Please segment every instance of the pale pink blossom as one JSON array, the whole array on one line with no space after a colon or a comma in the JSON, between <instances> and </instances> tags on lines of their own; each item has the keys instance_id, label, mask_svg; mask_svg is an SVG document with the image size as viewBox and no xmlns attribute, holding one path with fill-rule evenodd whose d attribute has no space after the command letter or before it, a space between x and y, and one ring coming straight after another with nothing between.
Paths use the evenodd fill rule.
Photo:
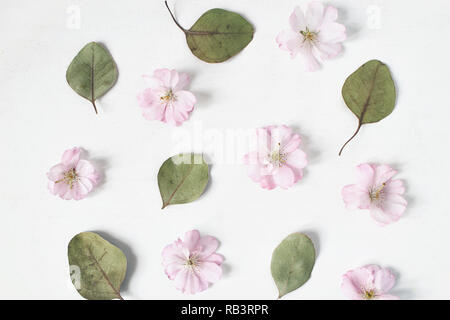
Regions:
<instances>
[{"instance_id":1,"label":"pale pink blossom","mask_svg":"<svg viewBox=\"0 0 450 320\"><path fill-rule=\"evenodd\" d=\"M349 271L343 275L341 287L342 291L349 299L356 300L395 300L400 299L397 297L388 293L395 284L395 277L389 269L380 267L376 265L369 265Z\"/></svg>"},{"instance_id":2,"label":"pale pink blossom","mask_svg":"<svg viewBox=\"0 0 450 320\"><path fill-rule=\"evenodd\" d=\"M215 252L220 244L217 239L211 236L203 236L202 238L197 230L193 230L185 233L183 240L179 239L164 248L162 254L165 272L169 279L174 280L176 288L184 293L193 294L206 290L210 283L215 283L221 278L223 257Z\"/></svg>"},{"instance_id":3,"label":"pale pink blossom","mask_svg":"<svg viewBox=\"0 0 450 320\"><path fill-rule=\"evenodd\" d=\"M400 218L406 209L407 202L403 197L405 190L404 183L400 180L392 180L392 177L398 172L387 165L380 165L362 164L357 167L357 183L345 186L342 190L342 196L347 208L352 209L369 209L372 217L376 220L379 225L383 226L396 221Z\"/></svg>"},{"instance_id":4,"label":"pale pink blossom","mask_svg":"<svg viewBox=\"0 0 450 320\"><path fill-rule=\"evenodd\" d=\"M303 177L303 169L307 164L307 158L305 153L300 148L301 139L299 135L292 132L290 127L284 125L282 126L271 126L260 128L256 130L256 141L257 143L256 150L249 153L244 156L244 162L248 167L248 173L250 178L254 181L260 184L262 188L271 190L278 186L284 189L291 187Z\"/></svg>"},{"instance_id":5,"label":"pale pink blossom","mask_svg":"<svg viewBox=\"0 0 450 320\"><path fill-rule=\"evenodd\" d=\"M80 158L81 150L80 148L75 147L64 152L60 163L52 167L47 174L49 180L48 187L51 193L67 200L73 199L78 200L85 198L88 193L97 185L100 179L99 173L89 161Z\"/></svg>"},{"instance_id":6,"label":"pale pink blossom","mask_svg":"<svg viewBox=\"0 0 450 320\"><path fill-rule=\"evenodd\" d=\"M300 7L295 7L289 19L290 29L282 31L277 37L276 40L280 48L290 52L293 59L298 53L302 56L306 71L315 71L320 67L319 60L331 59L338 55L342 48L341 42L346 39L346 30L345 26L336 22L338 15L337 9L331 6L325 7L320 1L313 1L308 4L305 14Z\"/></svg>"},{"instance_id":7,"label":"pale pink blossom","mask_svg":"<svg viewBox=\"0 0 450 320\"><path fill-rule=\"evenodd\" d=\"M175 70L163 69L154 70L153 76L144 76L150 81L150 87L146 89L138 95L139 104L142 109L143 115L147 120L158 120L175 126L179 126L188 118L196 103L196 97L189 91L185 90L190 81L188 74L184 73L179 73Z\"/></svg>"}]
</instances>

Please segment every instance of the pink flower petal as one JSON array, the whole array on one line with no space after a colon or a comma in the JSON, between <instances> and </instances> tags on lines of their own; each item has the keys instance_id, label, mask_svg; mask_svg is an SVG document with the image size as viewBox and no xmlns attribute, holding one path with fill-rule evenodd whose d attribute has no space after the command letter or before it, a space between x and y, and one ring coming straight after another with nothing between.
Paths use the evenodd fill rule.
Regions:
<instances>
[{"instance_id":1,"label":"pink flower petal","mask_svg":"<svg viewBox=\"0 0 450 320\"><path fill-rule=\"evenodd\" d=\"M284 189L286 189L292 186L295 182L295 176L293 170L287 166L281 166L275 172L273 176L274 182L279 186Z\"/></svg>"},{"instance_id":2,"label":"pink flower petal","mask_svg":"<svg viewBox=\"0 0 450 320\"><path fill-rule=\"evenodd\" d=\"M162 254L163 260L163 264L166 265L173 263L184 264L186 259L185 255L183 251L183 247L181 245L171 244L166 246L163 250Z\"/></svg>"},{"instance_id":3,"label":"pink flower petal","mask_svg":"<svg viewBox=\"0 0 450 320\"><path fill-rule=\"evenodd\" d=\"M344 294L351 299L358 300L365 299L365 292L371 292L374 294L373 299L392 299L397 297L387 294L387 292L395 285L395 278L389 269L383 268L376 265L369 265L349 271L343 276L343 281L341 287Z\"/></svg>"},{"instance_id":4,"label":"pink flower petal","mask_svg":"<svg viewBox=\"0 0 450 320\"><path fill-rule=\"evenodd\" d=\"M138 95L138 98L139 106L143 108L151 108L159 104L160 104L160 97L155 90L151 89L152 88L148 88Z\"/></svg>"},{"instance_id":5,"label":"pink flower petal","mask_svg":"<svg viewBox=\"0 0 450 320\"><path fill-rule=\"evenodd\" d=\"M380 295L382 295L388 292L394 287L395 283L395 277L389 269L385 268L379 268L379 270L375 271L374 276L374 284L377 291Z\"/></svg>"},{"instance_id":6,"label":"pink flower petal","mask_svg":"<svg viewBox=\"0 0 450 320\"><path fill-rule=\"evenodd\" d=\"M306 71L311 72L318 70L320 67L320 65L317 59L314 55L313 53L313 49L310 43L308 42L304 42L303 46L299 47L299 52L302 56L304 64L304 67Z\"/></svg>"},{"instance_id":7,"label":"pink flower petal","mask_svg":"<svg viewBox=\"0 0 450 320\"><path fill-rule=\"evenodd\" d=\"M192 252L195 250L200 239L200 235L198 230L193 230L185 233L184 237L183 242L184 247L188 249L191 253Z\"/></svg>"},{"instance_id":8,"label":"pink flower petal","mask_svg":"<svg viewBox=\"0 0 450 320\"><path fill-rule=\"evenodd\" d=\"M196 103L196 99L194 95L190 92L188 91L182 90L176 92L176 99L175 104L174 102L176 108L181 110L185 110L189 112L193 110L193 108Z\"/></svg>"},{"instance_id":9,"label":"pink flower petal","mask_svg":"<svg viewBox=\"0 0 450 320\"><path fill-rule=\"evenodd\" d=\"M61 197L66 193L69 187L68 186L66 183L60 183L62 182L56 183L49 181L48 186L49 189L52 194L57 195Z\"/></svg>"},{"instance_id":10,"label":"pink flower petal","mask_svg":"<svg viewBox=\"0 0 450 320\"><path fill-rule=\"evenodd\" d=\"M263 176L261 180L260 179L260 184L263 189L273 190L277 185L274 180L273 177L274 176Z\"/></svg>"},{"instance_id":11,"label":"pink flower petal","mask_svg":"<svg viewBox=\"0 0 450 320\"><path fill-rule=\"evenodd\" d=\"M65 172L71 169L67 167L67 166L61 163L52 167L47 174L47 177L52 181L58 181L64 178Z\"/></svg>"},{"instance_id":12,"label":"pink flower petal","mask_svg":"<svg viewBox=\"0 0 450 320\"><path fill-rule=\"evenodd\" d=\"M301 35L291 30L282 30L284 31L280 32L276 38L276 41L278 45L282 50L289 51L291 52L291 56L294 57L297 55L300 50L301 44Z\"/></svg>"},{"instance_id":13,"label":"pink flower petal","mask_svg":"<svg viewBox=\"0 0 450 320\"><path fill-rule=\"evenodd\" d=\"M76 171L78 176L82 177L91 178L95 181L96 171L96 170L92 164L88 161L83 159L84 160L80 160L75 168Z\"/></svg>"},{"instance_id":14,"label":"pink flower petal","mask_svg":"<svg viewBox=\"0 0 450 320\"><path fill-rule=\"evenodd\" d=\"M173 126L178 126L179 124L175 119L174 110L173 106L169 104L170 105L166 105L164 112L164 115L162 121Z\"/></svg>"},{"instance_id":15,"label":"pink flower petal","mask_svg":"<svg viewBox=\"0 0 450 320\"><path fill-rule=\"evenodd\" d=\"M318 34L318 38L319 42L329 44L334 44L346 40L346 27L343 25L338 23L332 22L330 23L325 23L321 25L320 30Z\"/></svg>"},{"instance_id":16,"label":"pink flower petal","mask_svg":"<svg viewBox=\"0 0 450 320\"><path fill-rule=\"evenodd\" d=\"M401 196L396 194L385 194L385 197L381 205L381 209L386 217L389 217L389 222L394 222L400 219L406 209L407 203L405 199Z\"/></svg>"},{"instance_id":17,"label":"pink flower petal","mask_svg":"<svg viewBox=\"0 0 450 320\"><path fill-rule=\"evenodd\" d=\"M59 195L62 196L60 197L66 200L69 200L74 199L74 189L69 187L66 185L67 186L64 193ZM65 189L63 188L61 188L61 191Z\"/></svg>"},{"instance_id":18,"label":"pink flower petal","mask_svg":"<svg viewBox=\"0 0 450 320\"><path fill-rule=\"evenodd\" d=\"M222 270L221 266L215 263L211 262L202 262L198 267L198 275L205 281L210 283L214 283L221 279L222 274Z\"/></svg>"},{"instance_id":19,"label":"pink flower petal","mask_svg":"<svg viewBox=\"0 0 450 320\"><path fill-rule=\"evenodd\" d=\"M390 180L386 185L384 189L385 193L390 194L397 194L399 195L404 194L405 190L404 184L402 180Z\"/></svg>"},{"instance_id":20,"label":"pink flower petal","mask_svg":"<svg viewBox=\"0 0 450 320\"><path fill-rule=\"evenodd\" d=\"M164 87L169 88L171 87L171 71L168 69L164 68L162 69L158 69L154 71L154 78L159 79Z\"/></svg>"},{"instance_id":21,"label":"pink flower petal","mask_svg":"<svg viewBox=\"0 0 450 320\"><path fill-rule=\"evenodd\" d=\"M204 261L219 264L217 265L221 265L223 263L224 259L222 255L215 253L207 257Z\"/></svg>"},{"instance_id":22,"label":"pink flower petal","mask_svg":"<svg viewBox=\"0 0 450 320\"><path fill-rule=\"evenodd\" d=\"M175 70L171 70L170 73L170 83L169 88L171 88L173 90L175 88L179 81L179 75L177 71Z\"/></svg>"},{"instance_id":23,"label":"pink flower petal","mask_svg":"<svg viewBox=\"0 0 450 320\"><path fill-rule=\"evenodd\" d=\"M370 206L370 199L368 190L363 189L360 185L352 184L354 185L349 185L345 186L342 190L342 196L347 208L350 209L357 209L355 208L364 209L368 209Z\"/></svg>"},{"instance_id":24,"label":"pink flower petal","mask_svg":"<svg viewBox=\"0 0 450 320\"><path fill-rule=\"evenodd\" d=\"M186 73L179 73L179 78L178 82L173 88L174 92L177 92L183 90L188 86L190 82L190 78L188 74Z\"/></svg>"},{"instance_id":25,"label":"pink flower petal","mask_svg":"<svg viewBox=\"0 0 450 320\"><path fill-rule=\"evenodd\" d=\"M194 272L189 269L181 269L175 277L175 284L176 288L184 293L190 294L194 294L200 292L204 290L208 287L208 283L202 279Z\"/></svg>"},{"instance_id":26,"label":"pink flower petal","mask_svg":"<svg viewBox=\"0 0 450 320\"><path fill-rule=\"evenodd\" d=\"M369 164L362 164L358 166L357 167L357 184L358 184L362 187L368 190L372 187L374 183L374 179L375 171L373 167Z\"/></svg>"},{"instance_id":27,"label":"pink flower petal","mask_svg":"<svg viewBox=\"0 0 450 320\"><path fill-rule=\"evenodd\" d=\"M81 149L76 147L65 151L62 157L61 163L70 168L75 167L78 162L80 158Z\"/></svg>"},{"instance_id":28,"label":"pink flower petal","mask_svg":"<svg viewBox=\"0 0 450 320\"><path fill-rule=\"evenodd\" d=\"M184 269L179 270L175 276L174 280L175 286L177 289L183 292L185 291L184 287L185 288L187 280L190 275L190 271L186 268L182 268Z\"/></svg>"},{"instance_id":29,"label":"pink flower petal","mask_svg":"<svg viewBox=\"0 0 450 320\"><path fill-rule=\"evenodd\" d=\"M290 16L289 21L291 29L295 32L298 33L298 32L306 29L306 22L304 14L302 10L299 6L295 6L294 10Z\"/></svg>"},{"instance_id":30,"label":"pink flower petal","mask_svg":"<svg viewBox=\"0 0 450 320\"><path fill-rule=\"evenodd\" d=\"M380 165L376 166L375 170L374 185L379 186L391 179L391 178L398 172L390 167L391 166L385 165Z\"/></svg>"},{"instance_id":31,"label":"pink flower petal","mask_svg":"<svg viewBox=\"0 0 450 320\"><path fill-rule=\"evenodd\" d=\"M319 42L315 44L316 47L319 52L321 58L324 59L330 59L336 57L340 52L342 48L342 47L341 43L325 43Z\"/></svg>"},{"instance_id":32,"label":"pink flower petal","mask_svg":"<svg viewBox=\"0 0 450 320\"><path fill-rule=\"evenodd\" d=\"M309 3L307 8L305 18L306 16L306 25L307 25L309 29L314 31L318 29L322 23L324 15L324 6L321 2L317 1L313 1Z\"/></svg>"},{"instance_id":33,"label":"pink flower petal","mask_svg":"<svg viewBox=\"0 0 450 320\"><path fill-rule=\"evenodd\" d=\"M327 6L327 7L325 10L325 11L322 24L330 22L334 22L338 17L338 11L335 7L331 6Z\"/></svg>"},{"instance_id":34,"label":"pink flower petal","mask_svg":"<svg viewBox=\"0 0 450 320\"><path fill-rule=\"evenodd\" d=\"M83 191L86 194L90 192L93 188L95 184L94 185L94 181L89 178L85 177L80 177L78 181L78 182L81 188L82 186Z\"/></svg>"},{"instance_id":35,"label":"pink flower petal","mask_svg":"<svg viewBox=\"0 0 450 320\"><path fill-rule=\"evenodd\" d=\"M360 288L359 285L355 284L351 277L352 276L345 274L347 275L344 275L342 280L341 289L345 296L346 296L350 299L355 300L363 300L363 293Z\"/></svg>"},{"instance_id":36,"label":"pink flower petal","mask_svg":"<svg viewBox=\"0 0 450 320\"><path fill-rule=\"evenodd\" d=\"M166 265L165 268L165 272L168 277L170 280L174 280L179 272L184 269L185 269L185 266L183 264L175 262L173 262L171 263Z\"/></svg>"},{"instance_id":37,"label":"pink flower petal","mask_svg":"<svg viewBox=\"0 0 450 320\"><path fill-rule=\"evenodd\" d=\"M198 257L202 260L207 258L216 251L219 245L219 243L217 239L211 236L204 236L199 239L197 243Z\"/></svg>"},{"instance_id":38,"label":"pink flower petal","mask_svg":"<svg viewBox=\"0 0 450 320\"><path fill-rule=\"evenodd\" d=\"M295 175L295 181L302 179L303 175L303 171L302 169L306 167L307 163L307 158L306 153L299 149L296 150L288 154L286 161L286 165L288 165L293 171Z\"/></svg>"},{"instance_id":39,"label":"pink flower petal","mask_svg":"<svg viewBox=\"0 0 450 320\"><path fill-rule=\"evenodd\" d=\"M164 122L165 117L166 105L161 103L158 103L151 107L152 108L147 108L143 109L143 113L142 113L145 119L150 120L159 120Z\"/></svg>"},{"instance_id":40,"label":"pink flower petal","mask_svg":"<svg viewBox=\"0 0 450 320\"><path fill-rule=\"evenodd\" d=\"M385 213L382 209L377 207L374 207L370 209L370 214L373 219L381 226L384 226L391 223L395 221L391 216Z\"/></svg>"}]
</instances>

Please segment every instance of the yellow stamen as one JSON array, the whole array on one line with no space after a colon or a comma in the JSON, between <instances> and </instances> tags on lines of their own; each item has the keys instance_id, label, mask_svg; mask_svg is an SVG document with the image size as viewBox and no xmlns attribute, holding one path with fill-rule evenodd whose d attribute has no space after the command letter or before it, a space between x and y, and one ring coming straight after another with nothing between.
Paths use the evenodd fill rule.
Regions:
<instances>
[{"instance_id":1,"label":"yellow stamen","mask_svg":"<svg viewBox=\"0 0 450 320\"><path fill-rule=\"evenodd\" d=\"M310 31L306 26L306 31L300 31L300 32L303 36L304 37L304 41L314 42L315 41L317 37L317 33Z\"/></svg>"},{"instance_id":2,"label":"yellow stamen","mask_svg":"<svg viewBox=\"0 0 450 320\"><path fill-rule=\"evenodd\" d=\"M70 189L72 189L74 184L78 179L78 177L77 173L74 168L73 168L68 171L64 173L64 177L61 179L55 182L56 183L64 182L69 185Z\"/></svg>"},{"instance_id":3,"label":"yellow stamen","mask_svg":"<svg viewBox=\"0 0 450 320\"><path fill-rule=\"evenodd\" d=\"M364 290L364 293L363 298L366 300L371 300L375 298L376 296L375 291L373 290Z\"/></svg>"},{"instance_id":4,"label":"yellow stamen","mask_svg":"<svg viewBox=\"0 0 450 320\"><path fill-rule=\"evenodd\" d=\"M161 100L165 102L168 102L174 99L174 95L172 91L173 90L169 90L166 94L166 95L160 97Z\"/></svg>"},{"instance_id":5,"label":"yellow stamen","mask_svg":"<svg viewBox=\"0 0 450 320\"><path fill-rule=\"evenodd\" d=\"M382 184L374 193L373 190L370 194L370 198L372 201L375 200L379 199L380 195L382 191L386 185L386 183L382 183Z\"/></svg>"}]
</instances>

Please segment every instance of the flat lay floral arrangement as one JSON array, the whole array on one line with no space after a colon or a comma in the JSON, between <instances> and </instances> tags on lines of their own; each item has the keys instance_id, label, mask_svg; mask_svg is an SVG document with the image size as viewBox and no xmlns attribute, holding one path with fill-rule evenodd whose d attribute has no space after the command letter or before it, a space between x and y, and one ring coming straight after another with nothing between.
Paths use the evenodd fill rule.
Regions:
<instances>
[{"instance_id":1,"label":"flat lay floral arrangement","mask_svg":"<svg viewBox=\"0 0 450 320\"><path fill-rule=\"evenodd\" d=\"M346 27L340 23L337 9L317 1L307 3L305 12L299 6L286 15L286 26L280 26L280 32L273 41L274 47L289 52L295 63L303 64L304 72L313 72L326 66L335 57L341 53L346 37ZM298 183L309 183L303 180L303 169L308 166L308 155L302 148L301 133L286 125L269 123L264 127L254 129L254 145L244 157L243 161L253 185L267 190L288 189ZM161 269L176 289L187 294L193 294L206 290L212 284L220 280L225 257L220 254L219 241L206 230L186 230L184 235L161 248ZM80 281L74 284L80 295L87 299L123 299L119 290L126 276L127 258L120 249L93 232L81 232L73 237L68 246L68 256L71 273L75 265L81 274ZM335 191L342 194L342 205L349 209L367 211L375 223L382 227L398 221L406 210L405 189L403 181L395 178L397 171L388 164L362 163L355 168L355 175L342 182L343 188ZM255 30L251 23L237 13L221 9L212 9L202 14L190 29L181 26L165 1L170 21L185 34L187 45L186 52L207 63L221 63L238 54L245 54L245 49L252 41ZM348 77L342 80L342 98L348 108L357 118L356 130L336 153L336 158L341 156L347 144L355 138L364 124L375 123L387 117L395 109L396 91L388 65L375 59L365 63L356 70L349 70ZM159 121L171 126L182 126L196 110L197 100L196 93L189 90L190 75L173 69L159 68L151 74L143 75L142 81L146 83L146 89L136 93L136 108L140 108L143 117L149 121ZM162 208L196 201L204 192L210 178L209 165L202 154L184 153L175 155L163 162L159 168L152 168L157 179ZM67 82L74 91L89 102L97 113L96 101L113 87L118 78L117 63L103 45L91 41L75 55L66 72ZM294 233L287 236L272 252L270 271L278 290L274 297L280 298L304 285L313 274L316 257L315 243L304 233ZM67 150L55 150L55 159L62 153L60 161L48 170L48 191L64 200L83 200L102 181L102 174L89 160L78 146ZM399 299L388 292L395 286L395 277L389 269L374 265L354 267L335 281L341 284L343 296L352 299ZM349 148L358 148L356 140ZM345 56L351 57L351 53L346 51Z\"/></svg>"}]
</instances>

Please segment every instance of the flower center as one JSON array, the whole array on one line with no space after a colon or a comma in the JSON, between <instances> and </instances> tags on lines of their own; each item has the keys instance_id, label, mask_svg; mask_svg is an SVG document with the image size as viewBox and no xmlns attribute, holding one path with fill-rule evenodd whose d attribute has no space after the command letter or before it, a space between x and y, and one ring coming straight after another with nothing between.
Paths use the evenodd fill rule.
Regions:
<instances>
[{"instance_id":1,"label":"flower center","mask_svg":"<svg viewBox=\"0 0 450 320\"><path fill-rule=\"evenodd\" d=\"M172 89L171 89L164 94L166 95L161 96L160 99L161 101L166 102L166 103L171 101L175 99L175 97L173 93Z\"/></svg>"},{"instance_id":2,"label":"flower center","mask_svg":"<svg viewBox=\"0 0 450 320\"><path fill-rule=\"evenodd\" d=\"M305 31L300 31L300 32L303 36L304 37L304 41L313 42L315 41L317 37L317 33L309 30L307 26Z\"/></svg>"},{"instance_id":3,"label":"flower center","mask_svg":"<svg viewBox=\"0 0 450 320\"><path fill-rule=\"evenodd\" d=\"M374 290L364 290L363 298L366 300L370 300L374 299L376 295Z\"/></svg>"},{"instance_id":4,"label":"flower center","mask_svg":"<svg viewBox=\"0 0 450 320\"><path fill-rule=\"evenodd\" d=\"M374 190L372 190L369 194L371 201L379 200L382 195L384 189L386 185L386 183L382 183L382 184L378 189Z\"/></svg>"},{"instance_id":5,"label":"flower center","mask_svg":"<svg viewBox=\"0 0 450 320\"><path fill-rule=\"evenodd\" d=\"M193 269L197 267L198 266L198 262L196 258L192 256L187 259L189 260L186 260L185 266L190 269Z\"/></svg>"},{"instance_id":6,"label":"flower center","mask_svg":"<svg viewBox=\"0 0 450 320\"><path fill-rule=\"evenodd\" d=\"M276 166L280 167L284 164L286 163L287 154L280 152L280 151L279 147L278 150L275 151L270 154L268 154L269 162ZM278 146L280 146L280 143L278 143Z\"/></svg>"},{"instance_id":7,"label":"flower center","mask_svg":"<svg viewBox=\"0 0 450 320\"><path fill-rule=\"evenodd\" d=\"M73 168L68 171L64 173L64 178L61 179L55 182L56 183L63 182L67 184L72 190L74 183L78 180L78 176L76 171L75 168Z\"/></svg>"}]
</instances>

